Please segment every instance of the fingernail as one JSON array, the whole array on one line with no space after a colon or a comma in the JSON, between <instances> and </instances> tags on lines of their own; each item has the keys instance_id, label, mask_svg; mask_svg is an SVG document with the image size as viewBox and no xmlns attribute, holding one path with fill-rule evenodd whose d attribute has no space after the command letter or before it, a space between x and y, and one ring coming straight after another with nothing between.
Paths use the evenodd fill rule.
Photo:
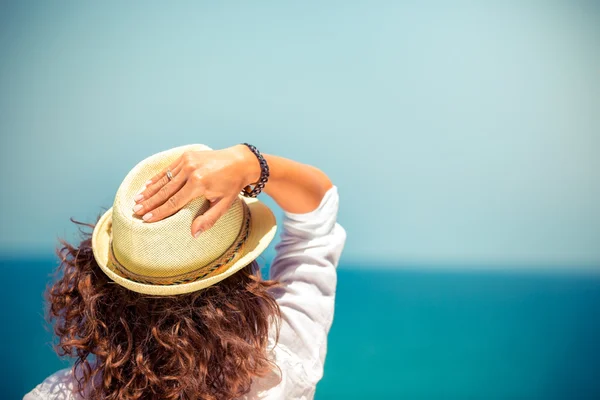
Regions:
<instances>
[{"instance_id":1,"label":"fingernail","mask_svg":"<svg viewBox=\"0 0 600 400\"><path fill-rule=\"evenodd\" d=\"M202 230L198 230L194 235L195 239L196 237L197 239L202 232Z\"/></svg>"},{"instance_id":2,"label":"fingernail","mask_svg":"<svg viewBox=\"0 0 600 400\"><path fill-rule=\"evenodd\" d=\"M152 218L152 213L147 213L141 218L146 221L151 218Z\"/></svg>"},{"instance_id":3,"label":"fingernail","mask_svg":"<svg viewBox=\"0 0 600 400\"><path fill-rule=\"evenodd\" d=\"M141 204L137 204L133 207L133 211L136 212L137 212L143 208L143 205Z\"/></svg>"},{"instance_id":4,"label":"fingernail","mask_svg":"<svg viewBox=\"0 0 600 400\"><path fill-rule=\"evenodd\" d=\"M152 182L152 180L149 180L145 182L145 186L147 186L151 184Z\"/></svg>"},{"instance_id":5,"label":"fingernail","mask_svg":"<svg viewBox=\"0 0 600 400\"><path fill-rule=\"evenodd\" d=\"M136 194L134 197L134 201L136 201L136 202L144 198L143 194L142 194L146 189L146 185L144 185Z\"/></svg>"}]
</instances>

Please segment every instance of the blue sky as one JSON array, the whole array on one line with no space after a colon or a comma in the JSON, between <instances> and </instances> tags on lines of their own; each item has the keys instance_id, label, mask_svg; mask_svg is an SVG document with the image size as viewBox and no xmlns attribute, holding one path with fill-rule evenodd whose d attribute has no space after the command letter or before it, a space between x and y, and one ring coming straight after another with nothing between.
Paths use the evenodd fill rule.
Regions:
<instances>
[{"instance_id":1,"label":"blue sky","mask_svg":"<svg viewBox=\"0 0 600 400\"><path fill-rule=\"evenodd\" d=\"M592 2L390 2L372 1L322 2L179 2L175 3L69 2L27 2L0 5L0 139L3 186L0 207L0 253L51 255L58 237L74 238L76 230L68 218L91 221L103 208L109 208L118 185L132 166L150 154L187 143L204 143L216 149L247 141L264 151L312 164L326 171L340 190L340 222L349 234L342 260L343 264L397 266L403 265L589 267L600 268L600 8Z\"/></svg>"}]
</instances>

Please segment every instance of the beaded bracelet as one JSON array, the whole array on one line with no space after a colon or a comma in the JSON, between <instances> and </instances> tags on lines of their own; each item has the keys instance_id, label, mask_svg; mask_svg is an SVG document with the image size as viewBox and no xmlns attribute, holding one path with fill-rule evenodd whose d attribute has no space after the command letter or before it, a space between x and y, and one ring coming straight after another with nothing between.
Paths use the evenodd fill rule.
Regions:
<instances>
[{"instance_id":1,"label":"beaded bracelet","mask_svg":"<svg viewBox=\"0 0 600 400\"><path fill-rule=\"evenodd\" d=\"M248 147L255 155L258 159L261 169L261 175L258 181L252 184L245 187L241 193L247 197L257 197L261 192L268 180L269 176L269 168L266 160L265 159L255 146L248 143L241 143ZM252 190L251 185L255 185Z\"/></svg>"}]
</instances>

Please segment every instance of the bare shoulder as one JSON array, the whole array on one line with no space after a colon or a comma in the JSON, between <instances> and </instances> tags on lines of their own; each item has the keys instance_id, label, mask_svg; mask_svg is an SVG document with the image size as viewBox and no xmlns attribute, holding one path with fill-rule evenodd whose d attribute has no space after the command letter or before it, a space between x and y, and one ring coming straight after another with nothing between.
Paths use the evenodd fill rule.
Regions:
<instances>
[{"instance_id":1,"label":"bare shoulder","mask_svg":"<svg viewBox=\"0 0 600 400\"><path fill-rule=\"evenodd\" d=\"M31 391L24 396L23 400L52 400L56 399L67 400L75 400L80 399L72 394L72 390L74 386L74 381L72 377L72 373L70 368L66 368L58 371L47 377L43 382L38 385Z\"/></svg>"}]
</instances>

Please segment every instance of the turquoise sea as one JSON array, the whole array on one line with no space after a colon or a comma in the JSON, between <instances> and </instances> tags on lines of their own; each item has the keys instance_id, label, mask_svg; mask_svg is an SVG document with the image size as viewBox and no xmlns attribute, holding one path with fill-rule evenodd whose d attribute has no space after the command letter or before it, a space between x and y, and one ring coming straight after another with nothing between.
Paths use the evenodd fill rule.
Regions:
<instances>
[{"instance_id":1,"label":"turquoise sea","mask_svg":"<svg viewBox=\"0 0 600 400\"><path fill-rule=\"evenodd\" d=\"M316 399L600 399L600 274L572 272L567 267L560 272L520 270L468 271L464 270L416 269L382 270L365 264L359 269L354 266L340 266L336 313L330 336L325 375L318 387ZM69 364L55 356L49 345L51 337L42 320L42 291L55 264L54 260L30 260L13 258L0 261L5 275L2 299L3 327L0 331L4 372L0 376L1 399L21 399L23 394L52 372Z\"/></svg>"}]
</instances>

